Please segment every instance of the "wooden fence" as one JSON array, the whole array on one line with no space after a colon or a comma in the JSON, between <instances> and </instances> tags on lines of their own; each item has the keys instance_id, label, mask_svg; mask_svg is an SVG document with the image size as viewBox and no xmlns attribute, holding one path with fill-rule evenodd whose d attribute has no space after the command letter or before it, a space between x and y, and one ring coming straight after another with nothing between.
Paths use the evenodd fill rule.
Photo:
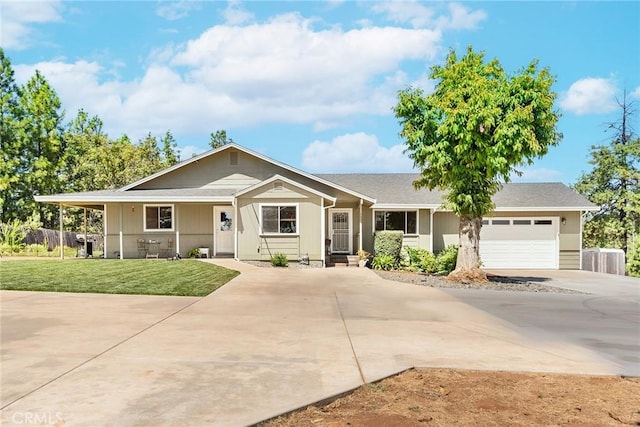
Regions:
<instances>
[{"instance_id":1,"label":"wooden fence","mask_svg":"<svg viewBox=\"0 0 640 427\"><path fill-rule=\"evenodd\" d=\"M60 245L60 235L58 230L46 229L41 228L28 233L24 240L24 244L43 244L47 245L49 250L52 250ZM75 248L84 246L84 243L77 241L79 236L85 237L83 233L63 231L63 240L64 246ZM103 243L103 237L99 235L94 235L88 234L88 240L94 242L92 247L96 248L101 247Z\"/></svg>"}]
</instances>

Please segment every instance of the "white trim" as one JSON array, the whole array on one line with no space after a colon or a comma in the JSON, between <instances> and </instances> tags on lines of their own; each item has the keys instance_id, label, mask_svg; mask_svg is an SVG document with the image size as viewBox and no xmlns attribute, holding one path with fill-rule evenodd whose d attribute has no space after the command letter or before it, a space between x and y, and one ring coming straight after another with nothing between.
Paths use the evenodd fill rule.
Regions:
<instances>
[{"instance_id":1,"label":"white trim","mask_svg":"<svg viewBox=\"0 0 640 427\"><path fill-rule=\"evenodd\" d=\"M283 203L259 203L259 236L300 236L300 222L299 207L299 203L281 202ZM278 207L296 207L296 233L291 233L269 232L265 233L263 230L262 218L263 218L262 210L263 206Z\"/></svg>"},{"instance_id":2,"label":"white trim","mask_svg":"<svg viewBox=\"0 0 640 427\"><path fill-rule=\"evenodd\" d=\"M548 211L546 212L573 211L595 211L599 210L599 207L498 207L493 210L495 212L541 212Z\"/></svg>"},{"instance_id":3,"label":"white trim","mask_svg":"<svg viewBox=\"0 0 640 427\"><path fill-rule=\"evenodd\" d=\"M233 200L233 196L219 196L213 197L191 196L141 196L138 194L134 194L126 196L121 195L101 197L96 200L96 196L89 196L85 197L79 196L70 193L67 195L35 196L36 201L46 203L57 203L62 202L66 205L76 203L84 205L89 204L99 205L106 203L148 203L152 204L165 203L189 202L194 203L231 203Z\"/></svg>"},{"instance_id":4,"label":"white trim","mask_svg":"<svg viewBox=\"0 0 640 427\"><path fill-rule=\"evenodd\" d=\"M218 249L218 241L217 241L219 229L218 214L222 211L229 211L233 209L233 205L214 205L213 208L213 256L217 256L219 254L217 253L224 254L234 253L235 257L235 250L236 244L235 240L236 232L235 234L237 219L235 216L235 212L233 212L232 220L234 229L233 236L234 239L232 252L219 252Z\"/></svg>"},{"instance_id":5,"label":"white trim","mask_svg":"<svg viewBox=\"0 0 640 427\"><path fill-rule=\"evenodd\" d=\"M432 254L434 250L434 219L435 209L430 209L430 245L429 249Z\"/></svg>"},{"instance_id":6,"label":"white trim","mask_svg":"<svg viewBox=\"0 0 640 427\"><path fill-rule=\"evenodd\" d=\"M143 232L152 232L156 233L167 232L174 232L176 224L175 223L174 213L175 213L175 204L143 204ZM163 228L151 229L147 228L146 215L146 207L158 207L156 208L171 207L171 228ZM158 213L159 215L159 208Z\"/></svg>"},{"instance_id":7,"label":"white trim","mask_svg":"<svg viewBox=\"0 0 640 427\"><path fill-rule=\"evenodd\" d=\"M239 260L238 255L238 211L237 200L238 199L234 198L232 205L234 209L234 221L233 219L234 225L234 258L235 260Z\"/></svg>"},{"instance_id":8,"label":"white trim","mask_svg":"<svg viewBox=\"0 0 640 427\"><path fill-rule=\"evenodd\" d=\"M442 205L430 204L374 204L369 208L377 210L407 210L428 209L437 209Z\"/></svg>"},{"instance_id":9,"label":"white trim","mask_svg":"<svg viewBox=\"0 0 640 427\"><path fill-rule=\"evenodd\" d=\"M325 227L326 229L325 217L325 213L324 198L321 198L320 211L320 217L321 215L320 222L321 225L320 230L321 230L320 237L320 245L321 247L320 256L323 268L324 267L326 258L325 253L325 246L326 234Z\"/></svg>"},{"instance_id":10,"label":"white trim","mask_svg":"<svg viewBox=\"0 0 640 427\"><path fill-rule=\"evenodd\" d=\"M288 178L276 174L269 178L265 180L243 189L235 193L236 198L241 196L247 193L255 190L265 186L273 182L278 181L282 181L287 183L295 187L311 193L319 197L327 199L335 203L336 198L299 183Z\"/></svg>"},{"instance_id":11,"label":"white trim","mask_svg":"<svg viewBox=\"0 0 640 427\"><path fill-rule=\"evenodd\" d=\"M356 197L364 199L372 203L376 203L374 199L313 175L280 162L231 142L222 146L217 149L206 152L179 163L169 168L151 175L133 183L123 187L116 191L126 191L173 171L225 150L235 149L244 153L285 169L317 182L339 190Z\"/></svg>"},{"instance_id":12,"label":"white trim","mask_svg":"<svg viewBox=\"0 0 640 427\"><path fill-rule=\"evenodd\" d=\"M584 219L583 217L584 213L582 211L580 212L579 213L579 270L582 270L583 264L582 258L583 244L583 223Z\"/></svg>"},{"instance_id":13,"label":"white trim","mask_svg":"<svg viewBox=\"0 0 640 427\"><path fill-rule=\"evenodd\" d=\"M121 203L119 206L119 245L120 259L124 259L124 253L123 232L123 206Z\"/></svg>"},{"instance_id":14,"label":"white trim","mask_svg":"<svg viewBox=\"0 0 640 427\"><path fill-rule=\"evenodd\" d=\"M175 238L175 253L178 254L180 253L180 243L179 220L178 210L179 205L177 206L176 206L174 210Z\"/></svg>"},{"instance_id":15,"label":"white trim","mask_svg":"<svg viewBox=\"0 0 640 427\"><path fill-rule=\"evenodd\" d=\"M416 212L416 229L414 233L411 233L404 231L404 236L419 236L419 209L407 209L398 208L394 209L373 209L372 228L374 233L379 230L376 230L375 216L376 212ZM405 227L407 226L406 215L405 216Z\"/></svg>"},{"instance_id":16,"label":"white trim","mask_svg":"<svg viewBox=\"0 0 640 427\"><path fill-rule=\"evenodd\" d=\"M108 224L107 217L108 219L107 212L107 205L103 203L103 227L104 231L103 244L103 258L108 258L108 251L107 247L108 235L108 230L107 226Z\"/></svg>"},{"instance_id":17,"label":"white trim","mask_svg":"<svg viewBox=\"0 0 640 427\"><path fill-rule=\"evenodd\" d=\"M329 208L329 235L332 239L331 246L331 253L344 253L342 252L336 252L333 246L334 243L333 238L333 219L332 217L333 213L344 212L348 213L349 218L348 221L348 253L349 255L353 253L353 208Z\"/></svg>"},{"instance_id":18,"label":"white trim","mask_svg":"<svg viewBox=\"0 0 640 427\"><path fill-rule=\"evenodd\" d=\"M363 199L360 199L359 210L359 222L358 247L358 251L364 250L363 249L363 235L362 237L363 231L363 225L362 221L363 213Z\"/></svg>"}]
</instances>

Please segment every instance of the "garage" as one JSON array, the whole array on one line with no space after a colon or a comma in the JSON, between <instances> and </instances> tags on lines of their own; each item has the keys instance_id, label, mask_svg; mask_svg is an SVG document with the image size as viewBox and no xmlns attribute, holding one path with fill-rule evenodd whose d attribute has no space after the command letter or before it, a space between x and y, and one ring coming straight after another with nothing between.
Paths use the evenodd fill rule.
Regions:
<instances>
[{"instance_id":1,"label":"garage","mask_svg":"<svg viewBox=\"0 0 640 427\"><path fill-rule=\"evenodd\" d=\"M483 268L506 269L520 268L533 269L559 269L559 248L558 241L560 217L492 217L483 219L483 224L480 235L480 256Z\"/></svg>"}]
</instances>

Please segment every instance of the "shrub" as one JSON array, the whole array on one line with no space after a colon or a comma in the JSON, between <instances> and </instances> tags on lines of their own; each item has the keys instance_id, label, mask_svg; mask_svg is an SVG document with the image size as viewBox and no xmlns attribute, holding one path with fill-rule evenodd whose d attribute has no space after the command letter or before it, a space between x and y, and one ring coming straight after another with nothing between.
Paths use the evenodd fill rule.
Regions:
<instances>
[{"instance_id":1,"label":"shrub","mask_svg":"<svg viewBox=\"0 0 640 427\"><path fill-rule=\"evenodd\" d=\"M640 236L635 236L635 243L630 247L628 251L627 268L627 273L631 276L640 277Z\"/></svg>"},{"instance_id":2,"label":"shrub","mask_svg":"<svg viewBox=\"0 0 640 427\"><path fill-rule=\"evenodd\" d=\"M436 269L435 273L438 274L444 275L448 274L455 269L457 259L458 249L457 245L451 245L446 248L438 253L436 257Z\"/></svg>"},{"instance_id":3,"label":"shrub","mask_svg":"<svg viewBox=\"0 0 640 427\"><path fill-rule=\"evenodd\" d=\"M271 258L271 264L275 267L286 267L288 264L288 259L286 255L287 254L279 253L275 253Z\"/></svg>"},{"instance_id":4,"label":"shrub","mask_svg":"<svg viewBox=\"0 0 640 427\"><path fill-rule=\"evenodd\" d=\"M373 258L372 265L373 269L386 270L391 270L395 268L397 264L397 259L390 255L378 255Z\"/></svg>"},{"instance_id":5,"label":"shrub","mask_svg":"<svg viewBox=\"0 0 640 427\"><path fill-rule=\"evenodd\" d=\"M437 264L436 257L429 250L422 248L416 248L406 247L405 250L407 254L408 260L408 266L410 270L422 272L431 274L437 272Z\"/></svg>"},{"instance_id":6,"label":"shrub","mask_svg":"<svg viewBox=\"0 0 640 427\"><path fill-rule=\"evenodd\" d=\"M20 252L24 246L23 241L27 235L28 229L28 225L17 219L6 223L0 223L0 245L2 248L2 252L7 253L13 253Z\"/></svg>"},{"instance_id":7,"label":"shrub","mask_svg":"<svg viewBox=\"0 0 640 427\"><path fill-rule=\"evenodd\" d=\"M200 253L199 248L193 248L186 252L187 259L188 258L196 258L200 257Z\"/></svg>"},{"instance_id":8,"label":"shrub","mask_svg":"<svg viewBox=\"0 0 640 427\"><path fill-rule=\"evenodd\" d=\"M394 264L399 260L401 252L404 233L401 231L377 231L374 236L374 248L375 256L389 256L393 258Z\"/></svg>"}]
</instances>

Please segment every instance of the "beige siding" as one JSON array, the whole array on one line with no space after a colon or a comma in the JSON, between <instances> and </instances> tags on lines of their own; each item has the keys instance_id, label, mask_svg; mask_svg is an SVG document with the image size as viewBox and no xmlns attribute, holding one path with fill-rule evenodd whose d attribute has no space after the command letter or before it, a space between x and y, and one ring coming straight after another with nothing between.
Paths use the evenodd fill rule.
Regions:
<instances>
[{"instance_id":1,"label":"beige siding","mask_svg":"<svg viewBox=\"0 0 640 427\"><path fill-rule=\"evenodd\" d=\"M434 254L444 249L451 244L458 244L458 238L459 218L454 214L450 212L436 212L434 215L434 224L433 228L434 232Z\"/></svg>"},{"instance_id":2,"label":"beige siding","mask_svg":"<svg viewBox=\"0 0 640 427\"><path fill-rule=\"evenodd\" d=\"M173 248L184 256L189 249L196 247L209 247L212 251L213 239L213 204L174 204L174 231L163 231L145 232L143 221L143 204L127 203L107 204L107 232L106 241L108 258L116 258L120 248L120 209L122 209L122 231L123 253L124 258L135 258L139 257L137 239L152 240L160 241L160 248L164 248L169 243L169 239L173 239ZM180 247L176 247L179 241Z\"/></svg>"},{"instance_id":3,"label":"beige siding","mask_svg":"<svg viewBox=\"0 0 640 427\"><path fill-rule=\"evenodd\" d=\"M314 194L291 185L284 183L282 189L275 189L271 183L245 194L238 199L239 218L238 223L238 258L248 260L267 260L276 252L285 253L290 260L295 260L304 254L308 254L310 259L316 261L321 259L322 250L321 241L321 198ZM260 224L260 203L271 203L294 204L298 206L297 236L283 235L284 236L261 235Z\"/></svg>"}]
</instances>

